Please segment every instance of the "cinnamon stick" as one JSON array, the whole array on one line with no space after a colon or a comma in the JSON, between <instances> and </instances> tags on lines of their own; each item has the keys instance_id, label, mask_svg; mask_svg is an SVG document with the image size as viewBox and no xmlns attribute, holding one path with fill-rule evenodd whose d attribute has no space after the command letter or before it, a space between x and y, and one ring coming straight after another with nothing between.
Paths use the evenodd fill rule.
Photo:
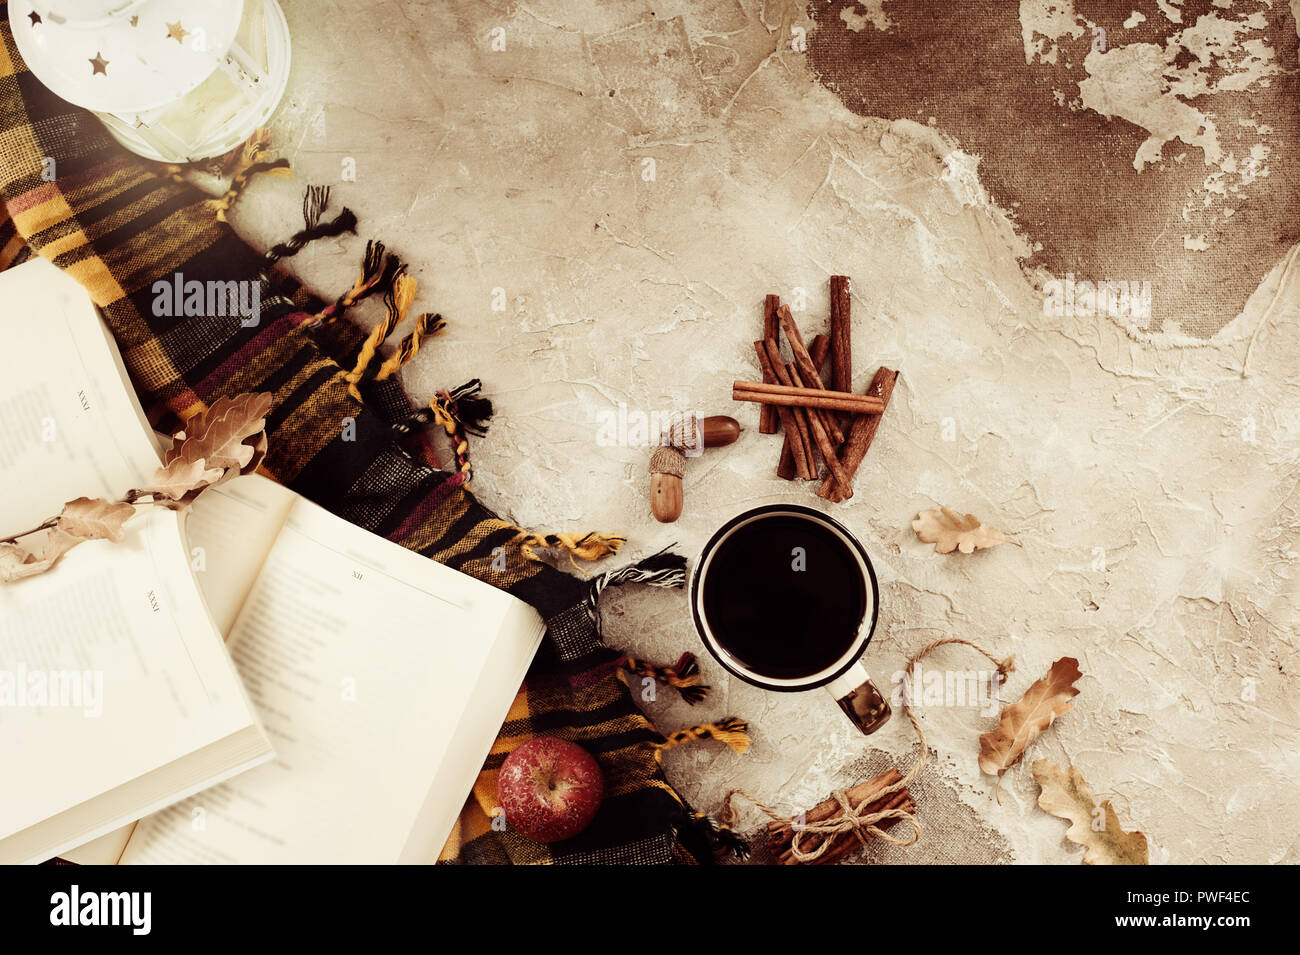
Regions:
<instances>
[{"instance_id":1,"label":"cinnamon stick","mask_svg":"<svg viewBox=\"0 0 1300 955\"><path fill-rule=\"evenodd\" d=\"M832 386L836 391L852 391L851 328L851 287L849 277L841 275L832 275L830 279L830 333L832 341Z\"/></svg>"},{"instance_id":2,"label":"cinnamon stick","mask_svg":"<svg viewBox=\"0 0 1300 955\"><path fill-rule=\"evenodd\" d=\"M881 414L885 407L878 397L844 392L829 391L805 384L789 386L783 384L771 385L761 382L734 380L733 385L733 400L756 402L816 409L823 411L832 410L849 411L856 415ZM802 370L795 367L800 375L800 381L806 382ZM832 433L827 429L828 436Z\"/></svg>"},{"instance_id":3,"label":"cinnamon stick","mask_svg":"<svg viewBox=\"0 0 1300 955\"><path fill-rule=\"evenodd\" d=\"M817 334L809 345L809 352L815 366L819 373L822 371L832 346L831 338L824 334Z\"/></svg>"},{"instance_id":4,"label":"cinnamon stick","mask_svg":"<svg viewBox=\"0 0 1300 955\"><path fill-rule=\"evenodd\" d=\"M842 482L832 476L822 483L817 492L823 499L837 503L847 500L853 496L852 480L876 435L883 412L883 407L881 413L856 417L852 423L848 437L840 452L839 460L850 479L849 483ZM887 408L899 372L880 366L867 390L868 395L880 398L882 405Z\"/></svg>"},{"instance_id":5,"label":"cinnamon stick","mask_svg":"<svg viewBox=\"0 0 1300 955\"><path fill-rule=\"evenodd\" d=\"M851 478L838 460L836 449L829 434L827 425L832 416L828 414L822 415L810 408L807 412L812 435L825 463L833 476L842 484L851 483ZM792 365L788 365L787 370L795 386L801 390L807 391L800 369Z\"/></svg>"},{"instance_id":6,"label":"cinnamon stick","mask_svg":"<svg viewBox=\"0 0 1300 955\"><path fill-rule=\"evenodd\" d=\"M805 407L796 407L792 408L803 434L807 463L815 479L819 476L816 456L818 449L812 429L812 411ZM793 382L797 380L797 371L792 363L785 363L784 368L787 378Z\"/></svg>"},{"instance_id":7,"label":"cinnamon stick","mask_svg":"<svg viewBox=\"0 0 1300 955\"><path fill-rule=\"evenodd\" d=\"M832 341L832 358L831 385L834 390L847 392L853 390L852 376L851 327L851 287L849 277L841 275L832 275L830 279L830 334ZM844 426L848 428L849 422L843 421Z\"/></svg>"},{"instance_id":8,"label":"cinnamon stick","mask_svg":"<svg viewBox=\"0 0 1300 955\"><path fill-rule=\"evenodd\" d=\"M794 455L788 433L782 447L777 470L778 475L788 479L794 476L795 472ZM814 338L809 347L810 356L819 371L824 362L831 343L828 336L820 334ZM762 405L764 409L778 406Z\"/></svg>"},{"instance_id":9,"label":"cinnamon stick","mask_svg":"<svg viewBox=\"0 0 1300 955\"><path fill-rule=\"evenodd\" d=\"M781 305L777 312L781 327L789 344L801 377L810 389L826 390L824 383L805 346L800 332L787 306ZM824 428L836 447L843 443L844 435L833 415L823 408L816 415L822 419Z\"/></svg>"},{"instance_id":10,"label":"cinnamon stick","mask_svg":"<svg viewBox=\"0 0 1300 955\"><path fill-rule=\"evenodd\" d=\"M809 480L817 478L817 471L813 453L814 447L806 413L801 407L789 406L790 414L790 425L786 429L788 434L798 433L799 437L799 444L794 450L803 452L796 459L798 477ZM767 338L761 343L774 374L780 384L790 386L792 382L785 363L781 357L778 344L775 339Z\"/></svg>"},{"instance_id":11,"label":"cinnamon stick","mask_svg":"<svg viewBox=\"0 0 1300 955\"><path fill-rule=\"evenodd\" d=\"M814 479L817 475L811 464L804 433L796 419L797 408L774 406L777 414L794 453L792 457L797 475L806 480ZM759 364L765 378L770 377L779 383L784 372L784 364L778 361L775 367L769 351L766 345L771 339L754 342ZM778 365L781 370L780 374L775 370Z\"/></svg>"},{"instance_id":12,"label":"cinnamon stick","mask_svg":"<svg viewBox=\"0 0 1300 955\"><path fill-rule=\"evenodd\" d=\"M764 305L763 339L777 339L779 335L779 321L777 315L777 310L780 305L780 297L769 293L765 298ZM760 408L759 432L765 434L776 434L780 418L776 407L765 405ZM763 380L768 383L777 383L775 376L771 376L765 371Z\"/></svg>"}]
</instances>

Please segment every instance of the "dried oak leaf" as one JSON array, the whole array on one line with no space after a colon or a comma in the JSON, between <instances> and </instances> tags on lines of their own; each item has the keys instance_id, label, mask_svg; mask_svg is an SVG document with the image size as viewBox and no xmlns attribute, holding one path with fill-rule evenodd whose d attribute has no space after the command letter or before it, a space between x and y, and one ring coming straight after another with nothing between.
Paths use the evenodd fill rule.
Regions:
<instances>
[{"instance_id":1,"label":"dried oak leaf","mask_svg":"<svg viewBox=\"0 0 1300 955\"><path fill-rule=\"evenodd\" d=\"M0 583L5 583L41 574L54 565L61 556L82 540L65 533L56 528L51 528L42 535L31 551L20 544L8 542L0 544Z\"/></svg>"},{"instance_id":2,"label":"dried oak leaf","mask_svg":"<svg viewBox=\"0 0 1300 955\"><path fill-rule=\"evenodd\" d=\"M10 582L42 573L52 565L52 559L40 560L25 548L15 543L0 543L0 582Z\"/></svg>"},{"instance_id":3,"label":"dried oak leaf","mask_svg":"<svg viewBox=\"0 0 1300 955\"><path fill-rule=\"evenodd\" d=\"M165 458L166 465L179 458L189 462L204 461L208 469L226 469L226 478L255 468L265 454L264 433L266 425L265 418L272 405L273 396L268 393L221 396L208 408L189 419Z\"/></svg>"},{"instance_id":4,"label":"dried oak leaf","mask_svg":"<svg viewBox=\"0 0 1300 955\"><path fill-rule=\"evenodd\" d=\"M135 513L135 508L127 503L81 497L65 504L58 518L57 528L74 537L86 540L103 539L120 542L125 534L124 525Z\"/></svg>"},{"instance_id":5,"label":"dried oak leaf","mask_svg":"<svg viewBox=\"0 0 1300 955\"><path fill-rule=\"evenodd\" d=\"M999 777L1021 757L1026 749L1055 719L1074 707L1070 700L1080 692L1073 684L1082 675L1075 657L1056 660L1046 676L1033 683L1018 702L1002 709L997 728L979 737L980 745L979 765L982 772Z\"/></svg>"},{"instance_id":6,"label":"dried oak leaf","mask_svg":"<svg viewBox=\"0 0 1300 955\"><path fill-rule=\"evenodd\" d=\"M192 491L198 490L218 480L225 474L225 470L220 468L208 468L205 459L189 461L182 457L177 457L158 469L147 490L159 494L164 495L172 500L180 500Z\"/></svg>"},{"instance_id":7,"label":"dried oak leaf","mask_svg":"<svg viewBox=\"0 0 1300 955\"><path fill-rule=\"evenodd\" d=\"M949 508L943 506L938 510L929 509L921 511L912 523L912 527L922 542L935 544L935 552L946 555L956 549L967 555L977 549L987 549L1006 542L1005 536L996 529L985 525L972 514L961 516Z\"/></svg>"},{"instance_id":8,"label":"dried oak leaf","mask_svg":"<svg viewBox=\"0 0 1300 955\"><path fill-rule=\"evenodd\" d=\"M1044 810L1071 823L1065 835L1069 840L1086 848L1082 862L1091 865L1147 865L1149 860L1148 845L1146 835L1139 831L1127 832L1123 830L1110 800L1096 803L1078 769L1071 766L1066 770L1046 759L1039 759L1032 764L1031 770L1041 789L1037 804ZM1095 828L1101 822L1102 828Z\"/></svg>"}]
</instances>

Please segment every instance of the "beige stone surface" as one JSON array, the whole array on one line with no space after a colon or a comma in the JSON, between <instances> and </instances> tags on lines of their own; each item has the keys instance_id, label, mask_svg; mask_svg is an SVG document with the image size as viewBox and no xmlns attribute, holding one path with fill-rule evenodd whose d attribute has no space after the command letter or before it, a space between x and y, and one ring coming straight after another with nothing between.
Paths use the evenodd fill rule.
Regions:
<instances>
[{"instance_id":1,"label":"beige stone surface","mask_svg":"<svg viewBox=\"0 0 1300 955\"><path fill-rule=\"evenodd\" d=\"M1059 656L1077 656L1084 674L1076 704L1030 751L1080 768L1098 798L1112 797L1125 824L1148 833L1155 862L1296 862L1300 818L1296 635L1300 512L1300 328L1294 275L1270 314L1281 266L1261 286L1242 315L1211 339L1136 341L1106 318L1049 317L1017 261L1026 243L985 197L974 161L946 174L942 159L959 147L936 127L857 118L814 81L793 42L808 23L801 8L751 0L539 0L507 4L284 0L295 43L293 79L272 130L298 179L257 181L233 221L254 243L270 243L294 228L303 184L326 183L360 215L363 236L380 236L413 264L421 301L451 321L447 335L422 351L405 380L417 397L480 376L499 413L488 436L473 445L482 500L528 528L625 532L631 558L673 543L691 555L723 520L750 505L788 500L828 508L863 540L883 587L880 623L866 660L883 683L929 640L956 634L1018 659L1004 698L1014 699ZM764 292L792 301L807 336L825 328L830 274L854 277L855 387L862 389L879 363L902 370L897 391L849 503L834 507L773 475L780 438L757 434L757 407L730 402L731 379L752 377ZM860 738L824 692L772 695L734 680L704 656L712 696L694 710L666 693L645 708L662 730L734 713L751 721L755 746L743 757L707 744L668 753L666 771L697 808L713 812L731 785L795 810L883 762L909 766L915 738L899 716L874 738ZM1083 849L1064 841L1065 824L1038 809L1027 761L995 788L976 766L977 736L995 723L976 706L928 706L921 713L936 755L924 783L922 846L886 853L891 862L945 857L934 848L978 844L981 858L1077 864ZM688 463L684 517L671 527L654 523L646 501L648 449L602 441L601 422L621 405L640 413L681 409L736 415L747 429L737 444ZM668 662L698 645L682 593L623 591L605 600L606 640L641 657ZM970 555L938 556L910 531L917 511L942 504L973 513L1007 533L1013 544ZM312 247L293 263L301 276L327 294L350 283L363 242L349 238ZM981 657L952 647L929 658L936 668L979 669Z\"/></svg>"}]
</instances>

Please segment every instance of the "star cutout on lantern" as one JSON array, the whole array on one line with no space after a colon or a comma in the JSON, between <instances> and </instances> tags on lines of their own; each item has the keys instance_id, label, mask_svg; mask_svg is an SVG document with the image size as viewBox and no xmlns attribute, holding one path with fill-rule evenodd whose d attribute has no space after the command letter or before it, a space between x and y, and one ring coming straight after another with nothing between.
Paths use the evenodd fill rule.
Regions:
<instances>
[{"instance_id":1,"label":"star cutout on lantern","mask_svg":"<svg viewBox=\"0 0 1300 955\"><path fill-rule=\"evenodd\" d=\"M183 45L183 38L191 33L184 29L181 20L174 23L168 23L168 38L175 39L178 43Z\"/></svg>"},{"instance_id":2,"label":"star cutout on lantern","mask_svg":"<svg viewBox=\"0 0 1300 955\"><path fill-rule=\"evenodd\" d=\"M28 14L32 26L34 27L42 22L41 16L37 12L33 11Z\"/></svg>"},{"instance_id":3,"label":"star cutout on lantern","mask_svg":"<svg viewBox=\"0 0 1300 955\"><path fill-rule=\"evenodd\" d=\"M103 58L101 53L97 51L96 57L89 60L93 69L92 75L107 75L107 67L110 62Z\"/></svg>"}]
</instances>

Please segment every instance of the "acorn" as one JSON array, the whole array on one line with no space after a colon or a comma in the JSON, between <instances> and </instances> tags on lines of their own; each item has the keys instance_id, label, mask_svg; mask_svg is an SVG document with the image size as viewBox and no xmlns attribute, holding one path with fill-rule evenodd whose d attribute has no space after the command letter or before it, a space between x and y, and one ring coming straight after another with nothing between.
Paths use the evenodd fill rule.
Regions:
<instances>
[{"instance_id":1,"label":"acorn","mask_svg":"<svg viewBox=\"0 0 1300 955\"><path fill-rule=\"evenodd\" d=\"M682 480L687 456L698 456L704 448L726 446L737 440L741 431L739 423L729 416L712 416L701 419L694 414L676 420L663 437L663 444L654 451L650 460L650 500L652 513L659 522L670 523L678 519L683 509L683 491Z\"/></svg>"}]
</instances>

